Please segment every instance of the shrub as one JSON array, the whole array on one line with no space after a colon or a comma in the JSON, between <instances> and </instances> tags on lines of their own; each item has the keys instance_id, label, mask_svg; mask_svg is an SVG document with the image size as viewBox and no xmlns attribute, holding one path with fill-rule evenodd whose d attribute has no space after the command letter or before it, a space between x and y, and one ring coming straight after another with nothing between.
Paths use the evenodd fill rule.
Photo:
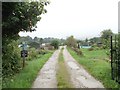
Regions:
<instances>
[{"instance_id":1,"label":"shrub","mask_svg":"<svg viewBox=\"0 0 120 90\"><path fill-rule=\"evenodd\" d=\"M79 55L83 55L82 51L80 49L76 48L71 48Z\"/></svg>"},{"instance_id":2,"label":"shrub","mask_svg":"<svg viewBox=\"0 0 120 90\"><path fill-rule=\"evenodd\" d=\"M100 47L96 47L95 50L100 50Z\"/></svg>"},{"instance_id":3,"label":"shrub","mask_svg":"<svg viewBox=\"0 0 120 90\"><path fill-rule=\"evenodd\" d=\"M108 47L106 45L102 45L102 49L106 49Z\"/></svg>"},{"instance_id":4,"label":"shrub","mask_svg":"<svg viewBox=\"0 0 120 90\"><path fill-rule=\"evenodd\" d=\"M110 60L111 56L110 50L106 50L106 53Z\"/></svg>"},{"instance_id":5,"label":"shrub","mask_svg":"<svg viewBox=\"0 0 120 90\"><path fill-rule=\"evenodd\" d=\"M40 49L38 50L34 48L29 48L28 53L28 58L27 56L26 60L34 60L32 59L39 57L37 56L41 54L42 55L49 53L48 52L47 50Z\"/></svg>"},{"instance_id":6,"label":"shrub","mask_svg":"<svg viewBox=\"0 0 120 90\"><path fill-rule=\"evenodd\" d=\"M53 45L55 49L58 49L59 47L59 41L56 39L57 40L53 40L51 43L52 47Z\"/></svg>"},{"instance_id":7,"label":"shrub","mask_svg":"<svg viewBox=\"0 0 120 90\"><path fill-rule=\"evenodd\" d=\"M92 47L87 50L92 51L94 50L94 49Z\"/></svg>"},{"instance_id":8,"label":"shrub","mask_svg":"<svg viewBox=\"0 0 120 90\"><path fill-rule=\"evenodd\" d=\"M40 47L39 43L35 42L32 42L28 45L32 48L36 48L36 49Z\"/></svg>"},{"instance_id":9,"label":"shrub","mask_svg":"<svg viewBox=\"0 0 120 90\"><path fill-rule=\"evenodd\" d=\"M2 51L2 56L3 54L2 59L2 70L3 78L6 77L14 75L17 71L18 73L21 68L20 61L21 60L20 53L20 49L18 47L18 42L13 40L14 41L12 41L8 44L5 46L3 46Z\"/></svg>"},{"instance_id":10,"label":"shrub","mask_svg":"<svg viewBox=\"0 0 120 90\"><path fill-rule=\"evenodd\" d=\"M42 49L38 51L38 53L43 55L48 53L48 51L44 50L43 51Z\"/></svg>"},{"instance_id":11,"label":"shrub","mask_svg":"<svg viewBox=\"0 0 120 90\"><path fill-rule=\"evenodd\" d=\"M36 49L34 48L29 48L28 51L28 57L25 59L30 60L31 60L35 58L37 58L38 53Z\"/></svg>"}]
</instances>

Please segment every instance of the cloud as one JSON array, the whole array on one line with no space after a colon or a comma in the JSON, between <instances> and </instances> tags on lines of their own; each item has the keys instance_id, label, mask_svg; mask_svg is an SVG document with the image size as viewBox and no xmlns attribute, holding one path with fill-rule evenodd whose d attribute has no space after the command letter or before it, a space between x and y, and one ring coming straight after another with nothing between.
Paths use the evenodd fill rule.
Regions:
<instances>
[{"instance_id":1,"label":"cloud","mask_svg":"<svg viewBox=\"0 0 120 90\"><path fill-rule=\"evenodd\" d=\"M21 36L30 35L31 37L35 37L35 36L44 38L45 37L65 38L70 35L74 35L75 37L80 39L83 38L97 36L99 36L99 34L102 30L107 29L112 29L112 31L116 33L118 30L118 1L116 0L51 0L51 4L46 7L47 11L48 11L47 14L42 15L42 17L41 21L37 23L37 31L30 34L31 33L20 33Z\"/></svg>"}]
</instances>

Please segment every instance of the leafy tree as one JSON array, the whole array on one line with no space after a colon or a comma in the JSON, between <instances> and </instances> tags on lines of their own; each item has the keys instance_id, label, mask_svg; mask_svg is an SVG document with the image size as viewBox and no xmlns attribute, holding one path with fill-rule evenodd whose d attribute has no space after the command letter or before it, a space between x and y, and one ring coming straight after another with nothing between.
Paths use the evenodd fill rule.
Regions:
<instances>
[{"instance_id":1,"label":"leafy tree","mask_svg":"<svg viewBox=\"0 0 120 90\"><path fill-rule=\"evenodd\" d=\"M105 30L104 29L101 33L101 37L103 45L104 43L104 48L110 48L110 36L113 35L113 32L109 29Z\"/></svg>"},{"instance_id":2,"label":"leafy tree","mask_svg":"<svg viewBox=\"0 0 120 90\"><path fill-rule=\"evenodd\" d=\"M17 44L14 44L15 42L19 37L18 33L21 31L27 31L25 32L31 31L29 32L35 31L36 25L37 22L40 21L41 18L40 15L47 12L45 8L43 7L48 4L49 4L49 2L45 0L42 0L42 3L41 1L39 2L35 1L37 2L30 2L32 1L26 2L3 2L2 5L2 54L3 52L2 56L3 60L2 62L3 68L2 72L3 70L3 76L7 75L11 75L9 74L16 72L14 71L18 69L14 69L12 68L17 68L16 66L19 64L17 60L20 60L19 55L21 54L17 53L16 52L16 51L18 48ZM15 63L12 63L13 62Z\"/></svg>"},{"instance_id":3,"label":"leafy tree","mask_svg":"<svg viewBox=\"0 0 120 90\"><path fill-rule=\"evenodd\" d=\"M37 22L38 21L41 19L40 15L45 11L46 13L46 10L44 8L44 4L41 2L3 2L2 5L2 26L3 32L2 30L3 39L4 37L11 38L15 38L17 37L19 32L22 31L31 31L29 32L35 31L35 26Z\"/></svg>"},{"instance_id":4,"label":"leafy tree","mask_svg":"<svg viewBox=\"0 0 120 90\"><path fill-rule=\"evenodd\" d=\"M88 38L87 39L86 37L85 42L88 42Z\"/></svg>"},{"instance_id":5,"label":"leafy tree","mask_svg":"<svg viewBox=\"0 0 120 90\"><path fill-rule=\"evenodd\" d=\"M34 42L39 42L39 38L35 37L34 38Z\"/></svg>"},{"instance_id":6,"label":"leafy tree","mask_svg":"<svg viewBox=\"0 0 120 90\"><path fill-rule=\"evenodd\" d=\"M108 40L109 40L110 36L113 35L113 32L109 29L105 30L104 29L101 33L101 38Z\"/></svg>"},{"instance_id":7,"label":"leafy tree","mask_svg":"<svg viewBox=\"0 0 120 90\"><path fill-rule=\"evenodd\" d=\"M36 48L36 49L40 47L40 44L36 42L32 42L28 45L31 47Z\"/></svg>"},{"instance_id":8,"label":"leafy tree","mask_svg":"<svg viewBox=\"0 0 120 90\"><path fill-rule=\"evenodd\" d=\"M91 47L92 46L96 46L97 45L98 47L98 43L101 43L102 45L101 37L94 37L89 39Z\"/></svg>"},{"instance_id":9,"label":"leafy tree","mask_svg":"<svg viewBox=\"0 0 120 90\"><path fill-rule=\"evenodd\" d=\"M29 36L25 37L20 37L18 41L19 41L19 44L23 43L21 42L26 42L28 44L31 42L33 42L33 39Z\"/></svg>"},{"instance_id":10,"label":"leafy tree","mask_svg":"<svg viewBox=\"0 0 120 90\"><path fill-rule=\"evenodd\" d=\"M52 41L51 43L52 47L53 45L55 49L58 49L59 47L59 41L56 39Z\"/></svg>"},{"instance_id":11,"label":"leafy tree","mask_svg":"<svg viewBox=\"0 0 120 90\"><path fill-rule=\"evenodd\" d=\"M77 46L77 42L75 38L73 37L75 36L71 36L67 38L66 43L69 47L73 47L76 48Z\"/></svg>"},{"instance_id":12,"label":"leafy tree","mask_svg":"<svg viewBox=\"0 0 120 90\"><path fill-rule=\"evenodd\" d=\"M39 41L40 44L44 43L43 42L43 38L40 38Z\"/></svg>"}]
</instances>

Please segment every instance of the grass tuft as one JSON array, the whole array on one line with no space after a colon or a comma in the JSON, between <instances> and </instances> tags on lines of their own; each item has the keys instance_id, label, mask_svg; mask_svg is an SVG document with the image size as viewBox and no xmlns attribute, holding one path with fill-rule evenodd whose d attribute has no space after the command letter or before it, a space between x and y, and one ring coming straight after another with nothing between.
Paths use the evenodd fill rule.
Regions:
<instances>
[{"instance_id":1,"label":"grass tuft","mask_svg":"<svg viewBox=\"0 0 120 90\"><path fill-rule=\"evenodd\" d=\"M70 81L70 77L66 67L65 64L63 56L63 52L62 54L63 50L64 49L62 49L59 55L58 64L57 78L58 84L57 83L58 88L73 88L73 86Z\"/></svg>"}]
</instances>

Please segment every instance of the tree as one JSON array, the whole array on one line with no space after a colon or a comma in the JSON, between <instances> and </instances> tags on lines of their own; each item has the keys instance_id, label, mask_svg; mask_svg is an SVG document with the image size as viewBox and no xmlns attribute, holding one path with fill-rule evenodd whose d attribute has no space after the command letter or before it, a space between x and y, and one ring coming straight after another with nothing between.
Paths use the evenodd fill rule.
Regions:
<instances>
[{"instance_id":1,"label":"tree","mask_svg":"<svg viewBox=\"0 0 120 90\"><path fill-rule=\"evenodd\" d=\"M55 49L58 49L59 47L59 41L56 39L52 41L51 43L52 47L53 45Z\"/></svg>"},{"instance_id":2,"label":"tree","mask_svg":"<svg viewBox=\"0 0 120 90\"><path fill-rule=\"evenodd\" d=\"M71 36L67 38L66 43L69 47L73 47L76 48L77 46L77 42L75 38L73 37L75 36Z\"/></svg>"},{"instance_id":3,"label":"tree","mask_svg":"<svg viewBox=\"0 0 120 90\"><path fill-rule=\"evenodd\" d=\"M113 34L113 32L109 29L105 29L107 30L103 30L101 33L101 37L103 45L104 43L104 48L110 48L110 36L114 35Z\"/></svg>"},{"instance_id":4,"label":"tree","mask_svg":"<svg viewBox=\"0 0 120 90\"><path fill-rule=\"evenodd\" d=\"M88 42L88 38L87 39L86 37L85 42Z\"/></svg>"},{"instance_id":5,"label":"tree","mask_svg":"<svg viewBox=\"0 0 120 90\"><path fill-rule=\"evenodd\" d=\"M2 3L2 58L3 76L7 75L8 76L12 74L17 70L18 70L18 65L21 63L17 60L20 60L20 52L18 47L18 43L16 41L19 37L18 33L21 31L27 31L25 32L31 31L29 32L35 31L36 23L41 19L40 15L47 12L45 8L43 7L48 4L49 4L49 2L44 0L43 0L39 2L36 1L36 2L5 2ZM16 54L16 49L19 52L17 53Z\"/></svg>"},{"instance_id":6,"label":"tree","mask_svg":"<svg viewBox=\"0 0 120 90\"><path fill-rule=\"evenodd\" d=\"M49 2L42 3L44 2L3 2L2 5L2 30L3 28L2 33L3 38L12 38L16 39L14 38L18 37L18 33L21 31L31 31L29 32L35 31L35 27L37 26L35 26L38 21L40 21L41 17L39 16L43 13L46 12L46 9L44 9L44 5L48 5L47 4L45 4Z\"/></svg>"},{"instance_id":7,"label":"tree","mask_svg":"<svg viewBox=\"0 0 120 90\"><path fill-rule=\"evenodd\" d=\"M101 33L101 38L108 40L109 39L112 34L113 36L113 32L109 29L105 29L107 30L103 30Z\"/></svg>"},{"instance_id":8,"label":"tree","mask_svg":"<svg viewBox=\"0 0 120 90\"><path fill-rule=\"evenodd\" d=\"M31 42L35 41L33 40L32 39L30 36L26 36L26 38L24 35L23 37L19 37L19 38L18 40L20 45L22 42L26 42L28 44Z\"/></svg>"},{"instance_id":9,"label":"tree","mask_svg":"<svg viewBox=\"0 0 120 90\"><path fill-rule=\"evenodd\" d=\"M44 43L43 42L43 38L40 38L39 41L40 44Z\"/></svg>"},{"instance_id":10,"label":"tree","mask_svg":"<svg viewBox=\"0 0 120 90\"><path fill-rule=\"evenodd\" d=\"M32 42L28 44L30 45L29 46L37 49L40 48L40 44L36 42Z\"/></svg>"},{"instance_id":11,"label":"tree","mask_svg":"<svg viewBox=\"0 0 120 90\"><path fill-rule=\"evenodd\" d=\"M101 37L94 37L89 39L90 43L90 45L95 45L93 44L101 43Z\"/></svg>"}]
</instances>

